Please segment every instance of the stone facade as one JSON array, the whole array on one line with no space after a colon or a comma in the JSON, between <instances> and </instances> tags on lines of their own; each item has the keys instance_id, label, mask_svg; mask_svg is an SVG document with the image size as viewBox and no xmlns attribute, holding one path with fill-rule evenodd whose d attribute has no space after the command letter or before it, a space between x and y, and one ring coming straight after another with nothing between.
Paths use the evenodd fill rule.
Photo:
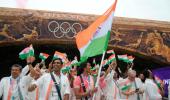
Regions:
<instances>
[{"instance_id":1,"label":"stone facade","mask_svg":"<svg viewBox=\"0 0 170 100\"><path fill-rule=\"evenodd\" d=\"M49 43L50 44L56 43L65 44L70 44L75 45L75 35L79 32L88 27L98 16L96 15L74 14L72 13L52 12L50 11L44 11L28 10L18 9L0 8L0 46L6 45L10 45L11 43L19 45L20 44L30 43L45 44ZM149 20L137 19L127 18L115 17L113 23L111 35L109 43L109 48L113 48L117 51L122 50L135 55L144 57L148 59L154 60L162 63L170 64L170 22L157 21Z\"/></svg>"}]
</instances>

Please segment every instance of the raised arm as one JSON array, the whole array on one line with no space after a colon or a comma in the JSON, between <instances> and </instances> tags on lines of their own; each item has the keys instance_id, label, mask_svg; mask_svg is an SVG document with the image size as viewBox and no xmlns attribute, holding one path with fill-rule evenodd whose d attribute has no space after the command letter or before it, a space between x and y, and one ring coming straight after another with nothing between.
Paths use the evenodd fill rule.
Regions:
<instances>
[{"instance_id":1,"label":"raised arm","mask_svg":"<svg viewBox=\"0 0 170 100\"><path fill-rule=\"evenodd\" d=\"M28 72L30 70L30 66L28 65L30 65L35 61L35 57L31 56L32 57L29 57L26 59L27 65L22 69L21 76L25 76Z\"/></svg>"},{"instance_id":2,"label":"raised arm","mask_svg":"<svg viewBox=\"0 0 170 100\"><path fill-rule=\"evenodd\" d=\"M108 69L107 69L104 77L106 77L108 74L109 73L113 70L115 70L117 66L117 65L116 61L114 61L109 65Z\"/></svg>"}]
</instances>

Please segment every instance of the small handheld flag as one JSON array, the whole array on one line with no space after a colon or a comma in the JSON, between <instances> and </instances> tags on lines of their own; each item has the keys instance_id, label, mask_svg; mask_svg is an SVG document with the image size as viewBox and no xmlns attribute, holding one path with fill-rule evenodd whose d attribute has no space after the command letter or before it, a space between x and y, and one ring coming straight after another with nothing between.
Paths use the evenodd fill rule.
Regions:
<instances>
[{"instance_id":1,"label":"small handheld flag","mask_svg":"<svg viewBox=\"0 0 170 100\"><path fill-rule=\"evenodd\" d=\"M39 58L43 60L44 62L49 56L49 54L45 53L40 53L39 56Z\"/></svg>"},{"instance_id":2,"label":"small handheld flag","mask_svg":"<svg viewBox=\"0 0 170 100\"><path fill-rule=\"evenodd\" d=\"M118 55L118 59L124 61L125 62L129 61L128 60L127 54L123 54L125 55Z\"/></svg>"},{"instance_id":3,"label":"small handheld flag","mask_svg":"<svg viewBox=\"0 0 170 100\"><path fill-rule=\"evenodd\" d=\"M112 50L109 50L105 53L110 54L114 54L116 53Z\"/></svg>"},{"instance_id":4,"label":"small handheld flag","mask_svg":"<svg viewBox=\"0 0 170 100\"><path fill-rule=\"evenodd\" d=\"M27 47L24 49L19 53L19 58L23 60L26 59L31 56L34 56L34 50L32 44L28 47Z\"/></svg>"},{"instance_id":5,"label":"small handheld flag","mask_svg":"<svg viewBox=\"0 0 170 100\"><path fill-rule=\"evenodd\" d=\"M135 58L132 56L128 56L128 62L131 63L132 63Z\"/></svg>"},{"instance_id":6,"label":"small handheld flag","mask_svg":"<svg viewBox=\"0 0 170 100\"><path fill-rule=\"evenodd\" d=\"M57 58L61 58L63 62L65 62L67 57L67 54L66 53L62 53L58 51L55 51L53 58L53 60Z\"/></svg>"}]
</instances>

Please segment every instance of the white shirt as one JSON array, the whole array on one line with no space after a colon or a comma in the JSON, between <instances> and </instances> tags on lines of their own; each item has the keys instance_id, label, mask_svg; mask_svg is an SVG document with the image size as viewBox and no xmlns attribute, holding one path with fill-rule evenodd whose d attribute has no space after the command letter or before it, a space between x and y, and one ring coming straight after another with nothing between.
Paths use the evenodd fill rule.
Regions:
<instances>
[{"instance_id":1,"label":"white shirt","mask_svg":"<svg viewBox=\"0 0 170 100\"><path fill-rule=\"evenodd\" d=\"M13 79L12 77L6 77L2 78L2 79L0 83L0 98L3 94L3 100L7 100L8 96L8 93L11 86L11 94L12 92L11 98L15 98L15 100L19 100L18 85L19 81L18 77L17 79Z\"/></svg>"},{"instance_id":2,"label":"white shirt","mask_svg":"<svg viewBox=\"0 0 170 100\"><path fill-rule=\"evenodd\" d=\"M29 66L27 64L22 70L21 75L20 73L20 77L21 77L25 76L28 72L29 70Z\"/></svg>"},{"instance_id":3,"label":"white shirt","mask_svg":"<svg viewBox=\"0 0 170 100\"><path fill-rule=\"evenodd\" d=\"M162 100L162 97L158 91L158 87L157 86L154 82L154 81L150 79L146 79L145 82L145 90L144 99L147 100Z\"/></svg>"},{"instance_id":4,"label":"white shirt","mask_svg":"<svg viewBox=\"0 0 170 100\"><path fill-rule=\"evenodd\" d=\"M52 79L50 73L46 73L48 74L45 74L38 79L34 84L36 84L38 86L39 90L39 91L43 91L44 92L40 92L39 100L45 100L49 85ZM65 94L70 94L70 85L67 77L63 75L59 76L61 77L57 76L55 75L57 74L51 73L53 74L55 79L57 83L59 83L61 95L62 99L63 99ZM58 94L56 88L54 84L53 84L50 92L48 100L59 100Z\"/></svg>"},{"instance_id":5,"label":"white shirt","mask_svg":"<svg viewBox=\"0 0 170 100\"><path fill-rule=\"evenodd\" d=\"M76 100L76 97L74 92L74 88L70 88L71 94L70 92L69 100ZM74 80L76 77L78 76L74 76ZM73 84L73 83L72 82L72 84Z\"/></svg>"},{"instance_id":6,"label":"white shirt","mask_svg":"<svg viewBox=\"0 0 170 100\"><path fill-rule=\"evenodd\" d=\"M122 87L130 85L130 88L127 90L125 91L133 91L137 89L135 88L140 88L138 89L143 90L144 88L142 82L139 78L135 78L135 81L133 82L132 82L127 78L120 81L122 82L119 83L120 87L121 92L122 91ZM138 93L135 93L132 95L127 96L121 93L121 99L132 100L137 100L138 95L136 94ZM140 94L139 95L140 100L143 100L143 96L144 95ZM136 85L135 84L136 81Z\"/></svg>"},{"instance_id":7,"label":"white shirt","mask_svg":"<svg viewBox=\"0 0 170 100\"><path fill-rule=\"evenodd\" d=\"M12 76L8 77L5 77L1 79L0 86L0 97L4 96L3 97L3 100L7 100L8 96L9 89L11 85L12 85L11 93L12 91L11 99L12 97L16 99L14 100L19 100L19 91L18 93L19 88L18 90L19 83L22 77L29 71L29 67L27 66L26 66L22 69L22 71L20 75L17 79L13 79ZM13 83L13 85L11 84Z\"/></svg>"},{"instance_id":8,"label":"white shirt","mask_svg":"<svg viewBox=\"0 0 170 100\"><path fill-rule=\"evenodd\" d=\"M103 89L105 97L106 97L106 100L114 100L112 99L119 100L120 98L120 92L118 87L119 87L117 83L117 81L113 80L113 78L115 71L113 70L112 69L111 73L108 74L105 79L106 81L106 87Z\"/></svg>"},{"instance_id":9,"label":"white shirt","mask_svg":"<svg viewBox=\"0 0 170 100\"><path fill-rule=\"evenodd\" d=\"M31 83L35 82L35 80L31 77L28 75L26 76L24 76L20 82L20 86L22 93L23 97L24 95L24 100L36 100L36 98L37 92L36 94L37 88L33 91L31 92L28 91L28 88ZM38 94L39 96L39 91Z\"/></svg>"},{"instance_id":10,"label":"white shirt","mask_svg":"<svg viewBox=\"0 0 170 100\"><path fill-rule=\"evenodd\" d=\"M22 94L24 98L24 100L37 100L35 99L36 97L36 90L32 91L33 92L28 92L28 88L31 83L35 81L32 77L29 76L31 75L24 76L28 73L29 69L29 67L27 64L22 70L22 72L20 76L22 76L22 77L19 84L21 91Z\"/></svg>"}]
</instances>

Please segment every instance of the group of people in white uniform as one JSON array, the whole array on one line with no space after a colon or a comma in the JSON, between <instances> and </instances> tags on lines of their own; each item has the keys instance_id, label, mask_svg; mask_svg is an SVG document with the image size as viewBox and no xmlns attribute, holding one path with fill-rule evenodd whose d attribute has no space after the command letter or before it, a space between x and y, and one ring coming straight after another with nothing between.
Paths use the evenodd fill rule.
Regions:
<instances>
[{"instance_id":1,"label":"group of people in white uniform","mask_svg":"<svg viewBox=\"0 0 170 100\"><path fill-rule=\"evenodd\" d=\"M35 57L28 57L26 61L27 61L27 65L23 68L18 64L12 65L11 70L11 76L2 78L0 82L0 97L4 100L162 100L164 93L163 85L158 83L154 78L150 70L145 70L143 73L144 79L143 83L140 78L136 77L136 71L132 69L128 69L126 78L117 77L117 73L116 71L117 65L116 61L111 62L106 70L101 72L99 81L97 86L95 86L98 72L98 68L92 70L91 64L88 62L84 62L77 66L71 67L70 71L66 72L62 71L64 64L60 58L53 59L49 65L48 69L40 68L41 63L36 64L34 68L32 64L35 61Z\"/></svg>"}]
</instances>

